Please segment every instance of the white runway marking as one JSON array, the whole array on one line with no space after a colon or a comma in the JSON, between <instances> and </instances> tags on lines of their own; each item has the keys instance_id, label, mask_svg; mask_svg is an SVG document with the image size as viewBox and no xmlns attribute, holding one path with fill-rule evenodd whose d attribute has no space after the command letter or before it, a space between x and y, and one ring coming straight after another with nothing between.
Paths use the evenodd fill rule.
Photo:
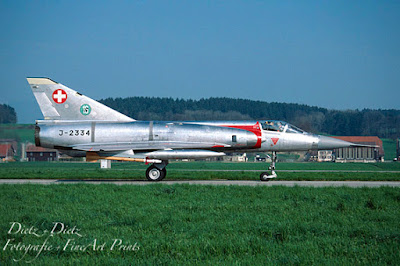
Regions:
<instances>
[{"instance_id":1,"label":"white runway marking","mask_svg":"<svg viewBox=\"0 0 400 266\"><path fill-rule=\"evenodd\" d=\"M72 180L74 179L67 180L45 179L0 179L0 184L40 184L44 185L57 184L92 184L96 185L101 184L130 185L147 185L160 184L171 185L178 184L201 185L249 186L283 186L292 187L296 186L305 187L342 187L342 186L355 188L364 187L380 187L384 186L391 187L400 187L400 182L392 181L270 181L268 182L240 180L167 180L159 182L153 182L137 180L112 180L108 179L100 180L99 179L93 180Z\"/></svg>"}]
</instances>

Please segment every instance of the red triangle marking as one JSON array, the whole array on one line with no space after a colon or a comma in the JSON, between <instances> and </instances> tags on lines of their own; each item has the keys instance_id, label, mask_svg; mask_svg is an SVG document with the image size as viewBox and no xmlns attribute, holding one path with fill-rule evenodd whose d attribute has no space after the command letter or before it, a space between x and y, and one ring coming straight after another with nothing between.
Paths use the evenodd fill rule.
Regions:
<instances>
[{"instance_id":1,"label":"red triangle marking","mask_svg":"<svg viewBox=\"0 0 400 266\"><path fill-rule=\"evenodd\" d=\"M272 141L274 145L276 145L279 139L280 138L271 138Z\"/></svg>"}]
</instances>

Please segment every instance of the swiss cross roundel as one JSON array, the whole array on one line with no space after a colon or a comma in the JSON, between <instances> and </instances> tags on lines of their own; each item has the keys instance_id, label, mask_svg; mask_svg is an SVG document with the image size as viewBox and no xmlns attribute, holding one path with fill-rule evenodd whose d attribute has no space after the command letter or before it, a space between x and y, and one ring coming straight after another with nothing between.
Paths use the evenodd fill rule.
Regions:
<instances>
[{"instance_id":1,"label":"swiss cross roundel","mask_svg":"<svg viewBox=\"0 0 400 266\"><path fill-rule=\"evenodd\" d=\"M52 95L52 99L58 104L60 104L64 103L67 99L67 94L64 90L60 89L58 89L54 91Z\"/></svg>"}]
</instances>

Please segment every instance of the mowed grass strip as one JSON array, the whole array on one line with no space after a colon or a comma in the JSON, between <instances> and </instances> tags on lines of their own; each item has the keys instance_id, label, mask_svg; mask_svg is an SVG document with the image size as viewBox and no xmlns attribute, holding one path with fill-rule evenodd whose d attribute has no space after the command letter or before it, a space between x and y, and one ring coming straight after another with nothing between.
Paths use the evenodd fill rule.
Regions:
<instances>
[{"instance_id":1,"label":"mowed grass strip","mask_svg":"<svg viewBox=\"0 0 400 266\"><path fill-rule=\"evenodd\" d=\"M0 178L40 178L63 179L117 179L146 180L145 173L147 166L139 163L112 163L112 169L100 169L99 163L73 163L51 162L28 162L24 163L16 162L14 163L6 163L0 164ZM400 163L379 163L373 164L351 163L344 164L326 163L282 163L278 165L278 176L277 180L309 180L352 181L356 180L365 181L400 181ZM234 180L259 180L259 176L261 172L265 171L267 163L245 163L199 162L172 162L167 167L167 176L166 180L186 180L190 179L199 180L223 179ZM305 172L296 172L297 169Z\"/></svg>"},{"instance_id":2,"label":"mowed grass strip","mask_svg":"<svg viewBox=\"0 0 400 266\"><path fill-rule=\"evenodd\" d=\"M54 222L61 222L68 228L79 227L82 237L60 234L50 238L48 243L61 246L61 250L44 251L35 259L36 252L28 252L22 263L34 259L35 263L45 265L174 264L317 264L396 264L400 259L399 247L400 241L400 188L359 189L343 188L258 187L171 185L158 184L146 186L80 185L1 185L0 226L1 243L0 264L11 264L13 260L21 258L21 252L2 249L8 239L13 238L14 243L41 244L44 239L28 234L7 234L11 222L18 222L27 227L33 226L41 231L51 229ZM95 238L98 244L106 243L105 249L96 251L90 248L84 251L73 251L70 244L66 250L62 250L69 238L74 240L74 245L89 245ZM110 248L114 239L121 239L125 245L137 243L139 250L131 251Z\"/></svg>"}]
</instances>

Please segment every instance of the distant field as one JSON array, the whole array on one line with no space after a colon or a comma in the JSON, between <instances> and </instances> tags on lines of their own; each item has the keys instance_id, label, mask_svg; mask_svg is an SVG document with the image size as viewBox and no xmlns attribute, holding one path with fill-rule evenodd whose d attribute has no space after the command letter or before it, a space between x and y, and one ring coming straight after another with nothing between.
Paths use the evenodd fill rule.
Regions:
<instances>
[{"instance_id":1,"label":"distant field","mask_svg":"<svg viewBox=\"0 0 400 266\"><path fill-rule=\"evenodd\" d=\"M0 164L0 178L44 178L67 179L122 179L145 180L145 169L149 166L139 163L112 163L112 169L100 169L99 163L74 163L52 162L15 162ZM372 164L356 163L278 163L278 176L277 180L328 180L335 181L352 180L375 181L400 181L400 163L376 163ZM261 172L266 170L268 164L264 163L236 163L214 162L172 162L167 167L167 180L197 179L201 180L218 179L241 180L258 180Z\"/></svg>"},{"instance_id":2,"label":"distant field","mask_svg":"<svg viewBox=\"0 0 400 266\"><path fill-rule=\"evenodd\" d=\"M146 186L81 185L0 185L0 233L1 239L0 264L10 265L17 259L24 264L32 262L36 265L116 265L157 264L224 264L262 265L266 264L335 265L364 264L374 265L397 264L400 260L399 246L400 242L400 188L360 189L340 188L232 187L180 185L169 186L158 184ZM46 241L47 249L50 244L54 249L40 252L31 249L24 257L24 251L11 250L10 244L41 245ZM19 222L25 228L36 227L38 236L30 234L7 234L11 227L11 222ZM61 232L61 223L52 238L49 233L54 226L53 222L61 222L67 231ZM117 245L111 250L112 244L116 241ZM11 233L18 231L16 226Z\"/></svg>"},{"instance_id":3,"label":"distant field","mask_svg":"<svg viewBox=\"0 0 400 266\"><path fill-rule=\"evenodd\" d=\"M34 125L32 124L0 124L0 139L14 139L18 142L29 142L34 143Z\"/></svg>"},{"instance_id":4,"label":"distant field","mask_svg":"<svg viewBox=\"0 0 400 266\"><path fill-rule=\"evenodd\" d=\"M385 153L385 159L386 161L390 161L397 156L396 155L396 141L391 139L382 139L384 151Z\"/></svg>"}]
</instances>

